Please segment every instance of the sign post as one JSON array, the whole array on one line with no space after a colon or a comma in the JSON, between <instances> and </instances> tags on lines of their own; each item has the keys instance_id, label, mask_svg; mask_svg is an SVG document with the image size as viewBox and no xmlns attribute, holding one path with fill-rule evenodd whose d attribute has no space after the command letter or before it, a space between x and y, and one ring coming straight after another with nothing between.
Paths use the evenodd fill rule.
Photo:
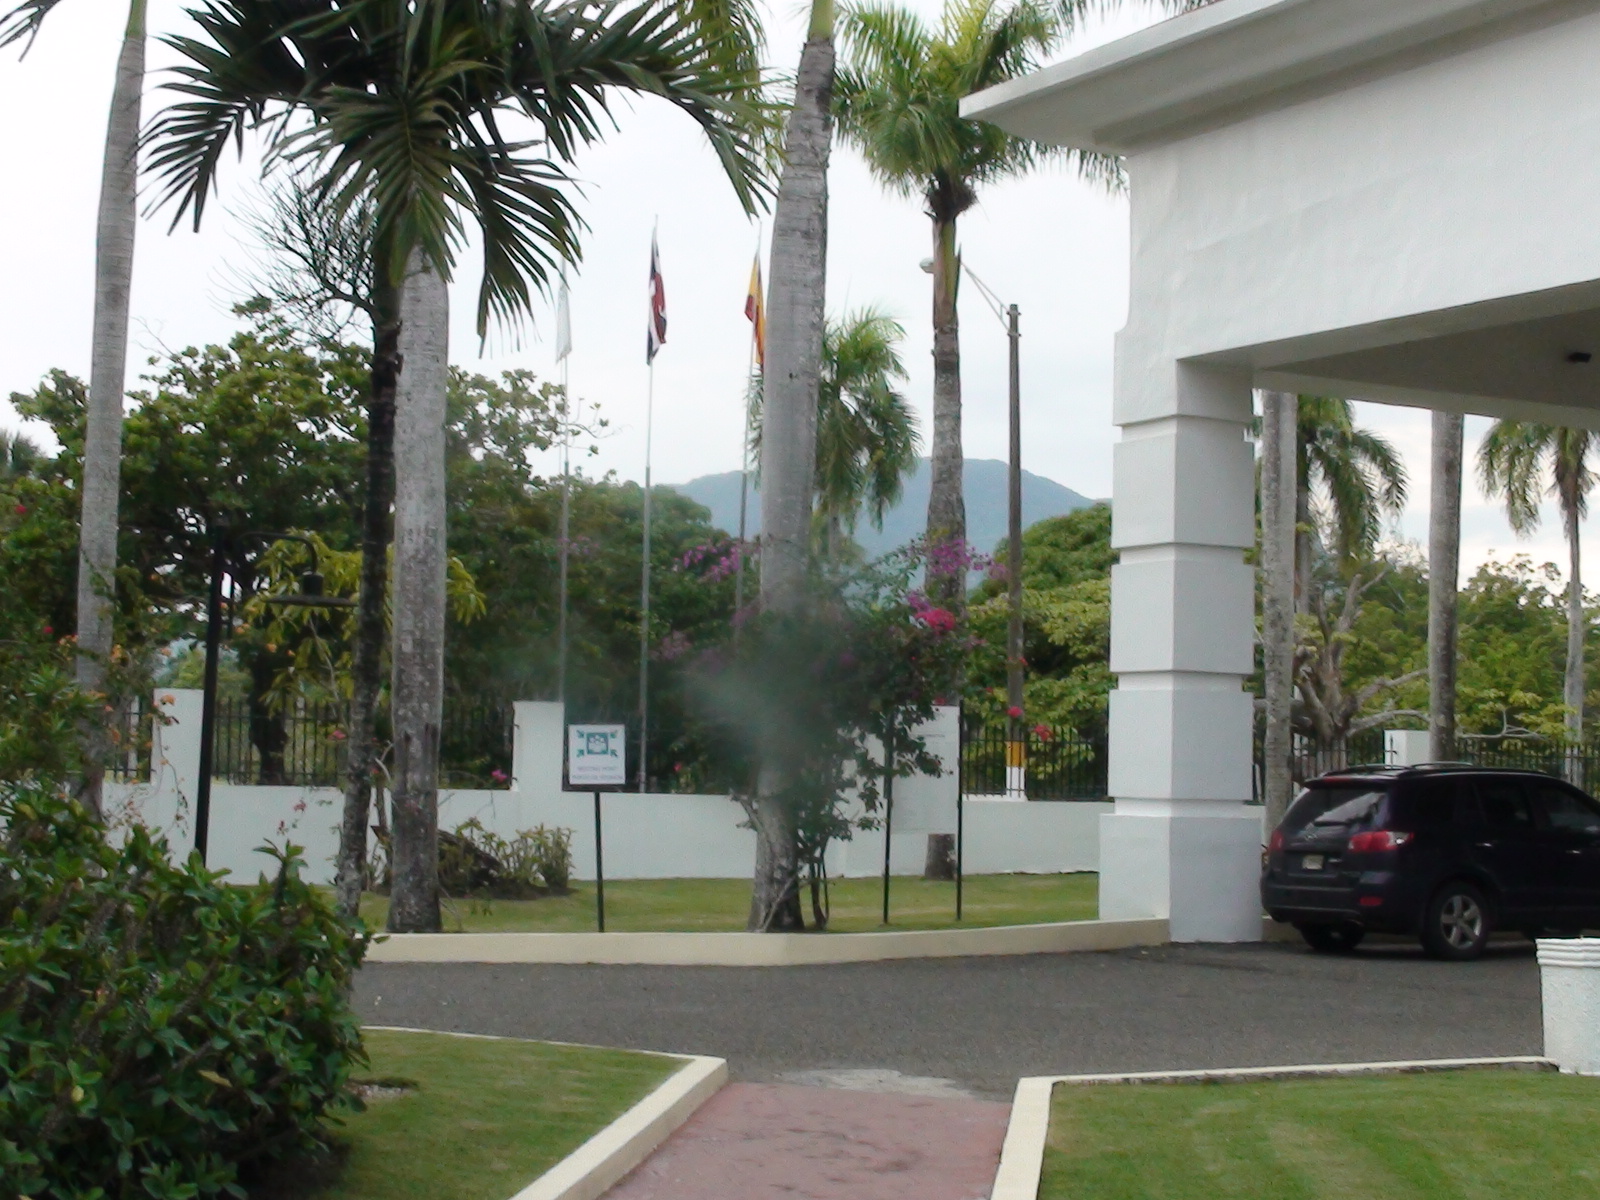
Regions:
<instances>
[{"instance_id":1,"label":"sign post","mask_svg":"<svg viewBox=\"0 0 1600 1200\"><path fill-rule=\"evenodd\" d=\"M567 783L572 790L592 790L594 805L597 926L600 933L605 931L602 812L600 793L626 785L626 726L619 724L609 725L569 725L567 740Z\"/></svg>"}]
</instances>

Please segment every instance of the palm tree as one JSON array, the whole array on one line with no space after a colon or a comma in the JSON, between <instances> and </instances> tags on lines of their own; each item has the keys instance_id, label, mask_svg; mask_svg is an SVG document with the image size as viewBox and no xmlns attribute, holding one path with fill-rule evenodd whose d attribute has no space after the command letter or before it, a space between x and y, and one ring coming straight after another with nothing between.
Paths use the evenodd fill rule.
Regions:
<instances>
[{"instance_id":1,"label":"palm tree","mask_svg":"<svg viewBox=\"0 0 1600 1200\"><path fill-rule=\"evenodd\" d=\"M1068 1L1052 7L1039 0L947 0L939 27L931 28L914 11L888 3L864 3L844 9L842 28L847 65L840 73L835 104L843 139L862 154L875 177L890 191L922 199L932 224L934 397L927 538L931 545L965 542L966 525L962 488L961 387L957 299L960 265L956 223L977 201L979 186L1028 172L1047 158L1065 158L1083 177L1114 187L1122 176L1114 158L1048 148L1004 133L998 127L960 117L960 98L1034 70L1069 29L1082 5ZM965 571L930 565L928 591L946 606L961 604Z\"/></svg>"},{"instance_id":2,"label":"palm tree","mask_svg":"<svg viewBox=\"0 0 1600 1200\"><path fill-rule=\"evenodd\" d=\"M1394 445L1380 435L1355 425L1352 401L1345 399L1300 395L1297 406L1297 532L1295 589L1299 611L1309 611L1309 593L1317 549L1324 548L1345 564L1371 553L1381 534L1384 515L1398 514L1404 507L1409 479Z\"/></svg>"},{"instance_id":3,"label":"palm tree","mask_svg":"<svg viewBox=\"0 0 1600 1200\"><path fill-rule=\"evenodd\" d=\"M1430 508L1428 564L1429 588L1428 656L1430 689L1429 706L1429 758L1437 762L1452 759L1456 754L1457 600L1459 564L1463 453L1463 419L1460 414L1435 411L1432 415Z\"/></svg>"},{"instance_id":4,"label":"palm tree","mask_svg":"<svg viewBox=\"0 0 1600 1200\"><path fill-rule=\"evenodd\" d=\"M1479 448L1478 463L1485 496L1504 499L1511 527L1522 537L1532 532L1540 524L1539 501L1546 492L1557 499L1569 552L1569 576L1567 594L1568 641L1563 694L1569 738L1576 743L1582 738L1585 689L1584 651L1586 630L1580 556L1580 524L1587 511L1587 498L1596 480L1587 459L1597 447L1597 434L1584 430L1502 420L1490 428ZM1551 481L1547 489L1544 483L1547 471Z\"/></svg>"},{"instance_id":5,"label":"palm tree","mask_svg":"<svg viewBox=\"0 0 1600 1200\"><path fill-rule=\"evenodd\" d=\"M867 307L830 322L825 329L823 363L818 396L816 468L816 509L830 556L838 557L844 533L853 533L863 507L875 527L881 530L885 511L900 498L905 476L915 468L920 442L915 413L895 384L908 376L896 348L904 336L904 327L880 311Z\"/></svg>"},{"instance_id":6,"label":"palm tree","mask_svg":"<svg viewBox=\"0 0 1600 1200\"><path fill-rule=\"evenodd\" d=\"M104 149L96 235L95 296L81 496L77 604L77 685L86 692L104 692L113 645L114 580L117 548L122 414L136 217L137 158L145 52L147 0L130 0L114 81ZM97 815L101 810L101 785L110 748L110 724L102 721L83 727L85 770L79 797ZM25 0L0 19L0 47L34 37L58 0Z\"/></svg>"},{"instance_id":7,"label":"palm tree","mask_svg":"<svg viewBox=\"0 0 1600 1200\"><path fill-rule=\"evenodd\" d=\"M751 41L698 25L694 6L561 3L537 6L500 0L354 0L310 6L298 0L209 0L195 15L206 39L169 39L184 60L173 88L186 97L167 110L151 133L165 201L200 221L226 147L249 129L264 133L268 163L288 160L316 173L318 199L343 210L371 198L374 285L394 288L400 369L395 404L396 481L392 707L395 741L392 861L395 879L388 926L395 930L437 930L437 789L444 627L445 523L443 412L447 349L447 284L470 217L482 239L483 264L476 327L525 315L559 263L578 260L580 220L569 197L569 163L579 149L600 138L615 90L661 96L700 124L747 210L762 194L759 79L738 67ZM541 140L510 140L503 124L520 119L534 123ZM720 20L729 6L711 5Z\"/></svg>"},{"instance_id":8,"label":"palm tree","mask_svg":"<svg viewBox=\"0 0 1600 1200\"><path fill-rule=\"evenodd\" d=\"M15 479L33 475L42 464L44 456L39 447L23 434L0 430L0 480Z\"/></svg>"}]
</instances>

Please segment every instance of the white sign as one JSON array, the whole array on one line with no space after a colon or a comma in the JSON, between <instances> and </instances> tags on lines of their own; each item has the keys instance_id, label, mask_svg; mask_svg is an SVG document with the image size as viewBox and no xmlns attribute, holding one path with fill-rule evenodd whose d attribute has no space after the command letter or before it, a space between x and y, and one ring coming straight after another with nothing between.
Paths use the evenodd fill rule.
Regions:
<instances>
[{"instance_id":1,"label":"white sign","mask_svg":"<svg viewBox=\"0 0 1600 1200\"><path fill-rule=\"evenodd\" d=\"M626 726L619 725L568 725L568 783L575 788L626 784Z\"/></svg>"}]
</instances>

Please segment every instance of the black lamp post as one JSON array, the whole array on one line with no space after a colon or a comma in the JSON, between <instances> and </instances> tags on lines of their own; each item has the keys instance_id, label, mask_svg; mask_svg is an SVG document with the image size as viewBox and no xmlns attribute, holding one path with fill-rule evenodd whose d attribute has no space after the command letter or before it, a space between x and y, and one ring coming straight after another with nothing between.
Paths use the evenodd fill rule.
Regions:
<instances>
[{"instance_id":1,"label":"black lamp post","mask_svg":"<svg viewBox=\"0 0 1600 1200\"><path fill-rule=\"evenodd\" d=\"M214 753L223 585L229 529L226 519L218 517L210 523L211 559L208 592L199 766L195 803L195 847L204 863L207 853ZM234 543L248 539L266 541L295 540L306 546L311 553L311 569L301 575L301 593L264 598L267 603L325 608L355 607L356 600L324 596L324 579L319 571L316 545L308 538L298 534L254 531L241 531L232 535Z\"/></svg>"}]
</instances>

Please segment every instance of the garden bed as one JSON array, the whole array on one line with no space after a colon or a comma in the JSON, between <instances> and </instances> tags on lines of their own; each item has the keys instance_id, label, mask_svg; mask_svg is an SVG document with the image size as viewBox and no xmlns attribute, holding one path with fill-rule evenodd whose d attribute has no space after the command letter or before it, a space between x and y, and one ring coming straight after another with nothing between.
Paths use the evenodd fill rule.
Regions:
<instances>
[{"instance_id":1,"label":"garden bed","mask_svg":"<svg viewBox=\"0 0 1600 1200\"><path fill-rule=\"evenodd\" d=\"M370 1030L364 1035L372 1063L359 1074L369 1095L366 1111L347 1118L336 1132L332 1161L294 1164L251 1190L251 1200L507 1200L621 1115L682 1066L681 1060L643 1053L513 1040L464 1038L441 1034Z\"/></svg>"},{"instance_id":2,"label":"garden bed","mask_svg":"<svg viewBox=\"0 0 1600 1200\"><path fill-rule=\"evenodd\" d=\"M607 931L652 932L727 932L744 930L750 895L750 881L738 879L609 880L605 886ZM966 877L963 887L963 918L958 927L988 927L1096 919L1098 912L1098 876L1092 872L1054 875L987 875ZM954 928L955 884L896 876L891 880L890 925L881 924L882 886L881 879L849 879L830 882L831 932ZM570 894L530 900L453 900L446 903L445 929L464 932L587 932L595 929L595 899L592 881L575 882ZM385 897L370 895L363 898L362 913L371 928L382 929L388 913Z\"/></svg>"},{"instance_id":3,"label":"garden bed","mask_svg":"<svg viewBox=\"0 0 1600 1200\"><path fill-rule=\"evenodd\" d=\"M1320 1200L1325 1197L1380 1197L1391 1200L1574 1200L1600 1195L1600 1160L1595 1153L1595 1130L1600 1127L1600 1080L1539 1072L1483 1069L1416 1074L1262 1082L1056 1085L1038 1200Z\"/></svg>"}]
</instances>

